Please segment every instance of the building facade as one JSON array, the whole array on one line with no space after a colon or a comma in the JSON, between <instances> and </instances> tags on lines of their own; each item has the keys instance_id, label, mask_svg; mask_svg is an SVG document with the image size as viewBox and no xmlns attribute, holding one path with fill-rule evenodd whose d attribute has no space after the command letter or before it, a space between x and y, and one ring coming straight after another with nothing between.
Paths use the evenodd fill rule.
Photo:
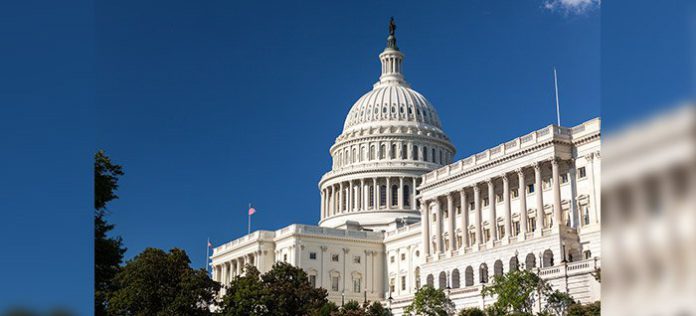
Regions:
<instances>
[{"instance_id":1,"label":"building facade","mask_svg":"<svg viewBox=\"0 0 696 316\"><path fill-rule=\"evenodd\" d=\"M434 106L405 81L402 71L403 57L391 28L386 47L379 56L382 66L380 79L350 109L341 134L331 147L332 167L320 180L320 220L318 226L293 225L274 231L257 231L215 248L211 263L214 280L226 284L243 272L244 264L253 264L262 272L268 271L274 262L288 262L305 270L312 285L327 289L330 300L340 304L346 301L381 301L399 315L411 301L416 290L426 284L446 290L458 309L466 307L486 307L495 299L481 296L481 288L496 276L518 268L535 271L556 289L568 292L583 303L599 300L599 284L592 275L601 264L600 228L601 218L600 187L600 121L597 117L573 128L550 125L454 163L455 148L443 130Z\"/></svg>"}]
</instances>

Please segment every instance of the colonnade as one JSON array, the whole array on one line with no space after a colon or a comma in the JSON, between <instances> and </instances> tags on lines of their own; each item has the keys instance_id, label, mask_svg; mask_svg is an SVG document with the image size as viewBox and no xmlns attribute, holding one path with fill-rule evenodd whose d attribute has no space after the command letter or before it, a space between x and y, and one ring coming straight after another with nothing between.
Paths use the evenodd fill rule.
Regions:
<instances>
[{"instance_id":1,"label":"colonnade","mask_svg":"<svg viewBox=\"0 0 696 316\"><path fill-rule=\"evenodd\" d=\"M322 219L332 216L347 213L365 211L390 210L416 209L416 188L419 177L408 176L396 176L394 177L381 177L367 178L343 181L332 184L323 188L321 192L321 209Z\"/></svg>"},{"instance_id":2,"label":"colonnade","mask_svg":"<svg viewBox=\"0 0 696 316\"><path fill-rule=\"evenodd\" d=\"M551 166L551 179L553 207L552 219L553 227L566 224L562 221L562 213L560 181L560 159L553 159L549 161L540 161L530 166L517 169L512 172L506 172L485 181L473 183L455 191L423 201L420 206L422 225L422 234L424 251L427 255L444 253L445 249L452 251L471 247L476 249L486 244L493 244L497 241L508 242L512 236L513 227L511 209L511 192L510 183L512 178L517 177L517 186L519 209L519 229L516 233L519 239L525 239L528 232L534 231L534 237L542 236L542 232L544 225L544 206L542 170ZM533 169L533 190L529 193L535 196L536 215L533 223L534 227L528 227L527 196L527 179L529 169ZM457 245L457 237L456 226L457 217L455 204L457 196L462 214L459 218L461 231L461 243ZM496 210L496 188L500 188L502 183L502 210ZM489 222L488 226L484 227L482 221L483 203L488 205L487 209ZM469 224L470 205L473 202L474 222ZM502 228L498 224L498 218L503 217ZM433 222L435 232L430 232ZM445 246L445 234L449 237ZM473 201L468 199L473 195ZM502 229L499 235L497 229Z\"/></svg>"},{"instance_id":3,"label":"colonnade","mask_svg":"<svg viewBox=\"0 0 696 316\"><path fill-rule=\"evenodd\" d=\"M234 277L241 275L245 272L244 268L246 264L250 264L259 269L263 263L263 254L262 250L259 250L213 266L212 273L213 280L217 281L223 285L227 285L232 281Z\"/></svg>"}]
</instances>

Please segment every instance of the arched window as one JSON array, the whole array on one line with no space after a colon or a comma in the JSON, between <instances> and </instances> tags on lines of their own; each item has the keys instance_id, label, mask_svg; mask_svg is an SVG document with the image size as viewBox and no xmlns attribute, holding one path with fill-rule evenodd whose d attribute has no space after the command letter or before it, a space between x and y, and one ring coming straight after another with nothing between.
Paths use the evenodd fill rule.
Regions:
<instances>
[{"instance_id":1,"label":"arched window","mask_svg":"<svg viewBox=\"0 0 696 316\"><path fill-rule=\"evenodd\" d=\"M434 278L432 274L429 274L426 278L426 284L431 287L434 287Z\"/></svg>"},{"instance_id":2,"label":"arched window","mask_svg":"<svg viewBox=\"0 0 696 316\"><path fill-rule=\"evenodd\" d=\"M366 159L365 152L365 147L360 147L360 151L359 160L362 161Z\"/></svg>"},{"instance_id":3,"label":"arched window","mask_svg":"<svg viewBox=\"0 0 696 316\"><path fill-rule=\"evenodd\" d=\"M370 148L369 153L369 158L370 160L374 160L376 156L375 144L374 146L373 144Z\"/></svg>"},{"instance_id":4,"label":"arched window","mask_svg":"<svg viewBox=\"0 0 696 316\"><path fill-rule=\"evenodd\" d=\"M346 165L350 163L350 154L348 149L345 149L344 154L344 164L346 164Z\"/></svg>"},{"instance_id":5,"label":"arched window","mask_svg":"<svg viewBox=\"0 0 696 316\"><path fill-rule=\"evenodd\" d=\"M374 207L374 191L375 189L373 185L369 185L368 188L369 186L368 192L369 190L369 198L368 196L369 203L369 207Z\"/></svg>"},{"instance_id":6,"label":"arched window","mask_svg":"<svg viewBox=\"0 0 696 316\"><path fill-rule=\"evenodd\" d=\"M513 271L518 270L519 264L518 265L518 260L516 256L512 256L509 262L509 271Z\"/></svg>"},{"instance_id":7,"label":"arched window","mask_svg":"<svg viewBox=\"0 0 696 316\"><path fill-rule=\"evenodd\" d=\"M404 185L403 190L404 190L403 197L403 202L404 206L410 206L410 189L409 185Z\"/></svg>"},{"instance_id":8,"label":"arched window","mask_svg":"<svg viewBox=\"0 0 696 316\"><path fill-rule=\"evenodd\" d=\"M436 152L435 148L432 148L431 151L431 160L434 164L436 161Z\"/></svg>"},{"instance_id":9,"label":"arched window","mask_svg":"<svg viewBox=\"0 0 696 316\"><path fill-rule=\"evenodd\" d=\"M396 144L392 144L391 147L390 158L392 159L396 159L397 149L397 148Z\"/></svg>"},{"instance_id":10,"label":"arched window","mask_svg":"<svg viewBox=\"0 0 696 316\"><path fill-rule=\"evenodd\" d=\"M525 266L526 270L530 270L536 267L536 261L535 257L533 253L528 253L525 259Z\"/></svg>"},{"instance_id":11,"label":"arched window","mask_svg":"<svg viewBox=\"0 0 696 316\"><path fill-rule=\"evenodd\" d=\"M380 198L379 196L380 202L379 206L386 206L386 187L385 185L381 185L380 188Z\"/></svg>"},{"instance_id":12,"label":"arched window","mask_svg":"<svg viewBox=\"0 0 696 316\"><path fill-rule=\"evenodd\" d=\"M391 200L390 202L392 206L394 206L398 205L398 186L396 185L392 185L391 190Z\"/></svg>"},{"instance_id":13,"label":"arched window","mask_svg":"<svg viewBox=\"0 0 696 316\"><path fill-rule=\"evenodd\" d=\"M413 160L417 160L419 159L418 154L418 146L414 145L412 148L412 156Z\"/></svg>"},{"instance_id":14,"label":"arched window","mask_svg":"<svg viewBox=\"0 0 696 316\"><path fill-rule=\"evenodd\" d=\"M446 274L443 270L441 273L440 271L439 277L438 288L441 289L445 289L447 285L446 286L447 279Z\"/></svg>"},{"instance_id":15,"label":"arched window","mask_svg":"<svg viewBox=\"0 0 696 316\"><path fill-rule=\"evenodd\" d=\"M554 263L553 252L549 249L548 249L543 252L543 267L550 267L554 265Z\"/></svg>"},{"instance_id":16,"label":"arched window","mask_svg":"<svg viewBox=\"0 0 696 316\"><path fill-rule=\"evenodd\" d=\"M352 151L352 161L353 163L357 162L357 152L355 148L353 148Z\"/></svg>"},{"instance_id":17,"label":"arched window","mask_svg":"<svg viewBox=\"0 0 696 316\"><path fill-rule=\"evenodd\" d=\"M488 283L488 269L486 264L484 263L483 262L480 266L479 271L479 275L480 277L479 282L482 283Z\"/></svg>"},{"instance_id":18,"label":"arched window","mask_svg":"<svg viewBox=\"0 0 696 316\"><path fill-rule=\"evenodd\" d=\"M407 145L403 143L401 145L401 154L400 159L406 159L407 157Z\"/></svg>"},{"instance_id":19,"label":"arched window","mask_svg":"<svg viewBox=\"0 0 696 316\"><path fill-rule=\"evenodd\" d=\"M473 286L474 284L474 276L473 269L471 266L467 266L465 270L465 286Z\"/></svg>"},{"instance_id":20,"label":"arched window","mask_svg":"<svg viewBox=\"0 0 696 316\"><path fill-rule=\"evenodd\" d=\"M455 268L452 272L451 275L451 288L455 288L455 289L460 287L460 275L459 270Z\"/></svg>"},{"instance_id":21,"label":"arched window","mask_svg":"<svg viewBox=\"0 0 696 316\"><path fill-rule=\"evenodd\" d=\"M592 254L590 250L586 250L582 253L584 254L584 259L590 259L592 256Z\"/></svg>"},{"instance_id":22,"label":"arched window","mask_svg":"<svg viewBox=\"0 0 696 316\"><path fill-rule=\"evenodd\" d=\"M380 147L380 159L385 159L386 157L386 145L384 144L383 143Z\"/></svg>"},{"instance_id":23,"label":"arched window","mask_svg":"<svg viewBox=\"0 0 696 316\"><path fill-rule=\"evenodd\" d=\"M443 158L443 154L442 150L439 150L439 161L441 165L444 164Z\"/></svg>"},{"instance_id":24,"label":"arched window","mask_svg":"<svg viewBox=\"0 0 696 316\"><path fill-rule=\"evenodd\" d=\"M423 147L423 155L422 160L427 162L428 160L428 151L427 147Z\"/></svg>"},{"instance_id":25,"label":"arched window","mask_svg":"<svg viewBox=\"0 0 696 316\"><path fill-rule=\"evenodd\" d=\"M503 275L503 264L501 260L496 260L494 264L494 276L495 276L499 277Z\"/></svg>"},{"instance_id":26,"label":"arched window","mask_svg":"<svg viewBox=\"0 0 696 316\"><path fill-rule=\"evenodd\" d=\"M420 268L416 266L414 274L415 280L415 285L416 289L419 289L421 286L420 272Z\"/></svg>"}]
</instances>

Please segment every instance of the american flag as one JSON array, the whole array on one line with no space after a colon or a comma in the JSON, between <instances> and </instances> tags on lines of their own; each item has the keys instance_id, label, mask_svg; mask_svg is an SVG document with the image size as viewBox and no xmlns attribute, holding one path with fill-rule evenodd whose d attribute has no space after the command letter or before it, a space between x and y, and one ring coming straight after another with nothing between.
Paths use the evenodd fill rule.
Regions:
<instances>
[{"instance_id":1,"label":"american flag","mask_svg":"<svg viewBox=\"0 0 696 316\"><path fill-rule=\"evenodd\" d=\"M207 244L209 248L213 248L213 247L212 243L208 240Z\"/></svg>"},{"instance_id":2,"label":"american flag","mask_svg":"<svg viewBox=\"0 0 696 316\"><path fill-rule=\"evenodd\" d=\"M256 212L255 208L251 207L250 207L248 211L248 215L250 216L254 214Z\"/></svg>"}]
</instances>

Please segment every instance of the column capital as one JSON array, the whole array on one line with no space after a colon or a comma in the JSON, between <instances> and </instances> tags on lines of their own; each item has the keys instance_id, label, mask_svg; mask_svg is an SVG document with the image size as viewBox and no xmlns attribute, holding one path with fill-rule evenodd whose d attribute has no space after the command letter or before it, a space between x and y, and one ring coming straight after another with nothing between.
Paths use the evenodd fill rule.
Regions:
<instances>
[{"instance_id":1,"label":"column capital","mask_svg":"<svg viewBox=\"0 0 696 316\"><path fill-rule=\"evenodd\" d=\"M508 174L506 173L502 173L504 174L500 174L502 175L500 176L504 182L507 182L508 180Z\"/></svg>"},{"instance_id":2,"label":"column capital","mask_svg":"<svg viewBox=\"0 0 696 316\"><path fill-rule=\"evenodd\" d=\"M348 248L342 248L342 250L344 253L345 254L349 253L350 249Z\"/></svg>"},{"instance_id":3,"label":"column capital","mask_svg":"<svg viewBox=\"0 0 696 316\"><path fill-rule=\"evenodd\" d=\"M588 161L592 161L594 158L595 153L593 152L587 154L583 157Z\"/></svg>"},{"instance_id":4,"label":"column capital","mask_svg":"<svg viewBox=\"0 0 696 316\"><path fill-rule=\"evenodd\" d=\"M519 175L524 175L524 169L522 168L517 168L516 170L515 168L515 173Z\"/></svg>"},{"instance_id":5,"label":"column capital","mask_svg":"<svg viewBox=\"0 0 696 316\"><path fill-rule=\"evenodd\" d=\"M558 157L553 157L551 160L552 165L556 166L560 163L561 159Z\"/></svg>"},{"instance_id":6,"label":"column capital","mask_svg":"<svg viewBox=\"0 0 696 316\"><path fill-rule=\"evenodd\" d=\"M474 185L473 188L474 191L476 192L480 192L480 187L478 185Z\"/></svg>"},{"instance_id":7,"label":"column capital","mask_svg":"<svg viewBox=\"0 0 696 316\"><path fill-rule=\"evenodd\" d=\"M320 250L323 252L324 252L329 248L326 246L320 246Z\"/></svg>"},{"instance_id":8,"label":"column capital","mask_svg":"<svg viewBox=\"0 0 696 316\"><path fill-rule=\"evenodd\" d=\"M540 171L542 163L541 161L538 161L533 163L533 167L535 170L536 171Z\"/></svg>"}]
</instances>

